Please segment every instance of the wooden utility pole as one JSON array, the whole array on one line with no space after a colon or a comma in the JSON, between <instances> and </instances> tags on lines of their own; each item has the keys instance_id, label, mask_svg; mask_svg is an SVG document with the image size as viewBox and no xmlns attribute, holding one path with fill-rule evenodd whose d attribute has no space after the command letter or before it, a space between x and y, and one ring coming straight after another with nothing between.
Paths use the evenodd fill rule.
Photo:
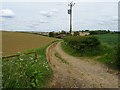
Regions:
<instances>
[{"instance_id":1,"label":"wooden utility pole","mask_svg":"<svg viewBox=\"0 0 120 90\"><path fill-rule=\"evenodd\" d=\"M72 32L72 7L76 4L72 2L71 2L67 5L70 6L70 9L68 9L68 14L70 14L70 35Z\"/></svg>"}]
</instances>

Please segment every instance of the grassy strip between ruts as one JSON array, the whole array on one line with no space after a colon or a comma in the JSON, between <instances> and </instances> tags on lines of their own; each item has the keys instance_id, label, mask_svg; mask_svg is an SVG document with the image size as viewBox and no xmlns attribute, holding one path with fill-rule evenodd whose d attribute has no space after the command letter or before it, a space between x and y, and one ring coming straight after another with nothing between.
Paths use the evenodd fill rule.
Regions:
<instances>
[{"instance_id":1,"label":"grassy strip between ruts","mask_svg":"<svg viewBox=\"0 0 120 90\"><path fill-rule=\"evenodd\" d=\"M47 47L47 46L33 50L38 53L37 54L38 56L36 60L35 61L35 57L34 54L24 54L20 53L22 54L18 57L20 58L16 57L6 58L2 60L3 68L2 66L2 71L3 77L2 76L3 83L2 81L3 88L44 88L46 85L46 83L50 78L52 74L52 72L51 68L48 63L46 58L45 51Z\"/></svg>"},{"instance_id":2,"label":"grassy strip between ruts","mask_svg":"<svg viewBox=\"0 0 120 90\"><path fill-rule=\"evenodd\" d=\"M62 60L60 61L66 64L70 64L68 62L61 57L59 53L56 52L55 55L59 60Z\"/></svg>"},{"instance_id":3,"label":"grassy strip between ruts","mask_svg":"<svg viewBox=\"0 0 120 90\"><path fill-rule=\"evenodd\" d=\"M118 39L119 35L117 34L102 34L100 35L96 35L100 41L101 42L101 46L100 50L94 51L92 49L91 53L87 54L86 53L81 57L85 57L83 56L87 57L92 58L105 64L109 67L115 69L119 69L119 66L120 64L118 60L119 53L116 52L118 52L120 48L118 48ZM80 56L80 53L74 49L72 48L64 42L62 42L62 45L61 45L64 51L69 54L75 56ZM97 57L98 56L100 57Z\"/></svg>"}]
</instances>

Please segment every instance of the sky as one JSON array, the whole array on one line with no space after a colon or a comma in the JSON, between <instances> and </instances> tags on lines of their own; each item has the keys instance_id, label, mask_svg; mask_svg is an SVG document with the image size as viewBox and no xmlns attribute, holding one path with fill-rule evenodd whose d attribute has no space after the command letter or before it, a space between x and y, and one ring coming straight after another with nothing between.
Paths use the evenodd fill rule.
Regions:
<instances>
[{"instance_id":1,"label":"sky","mask_svg":"<svg viewBox=\"0 0 120 90\"><path fill-rule=\"evenodd\" d=\"M71 0L0 0L0 2L71 2L71 1ZM119 2L120 0L72 0L73 1L76 2Z\"/></svg>"},{"instance_id":2,"label":"sky","mask_svg":"<svg viewBox=\"0 0 120 90\"><path fill-rule=\"evenodd\" d=\"M40 0L29 0L29 3L28 0L19 0L19 4L17 1L13 0L4 0L3 4L2 2L2 7L0 10L0 29L15 31L43 31L59 31L63 30L68 31L69 29L69 16L67 13L69 0L59 2L58 0L48 0L44 0L44 2L43 2ZM79 0L74 0L75 4L76 3L74 7L73 8L73 31L82 30L100 30L98 29L105 30L118 30L118 0L104 0L104 3L103 0L88 0Z\"/></svg>"}]
</instances>

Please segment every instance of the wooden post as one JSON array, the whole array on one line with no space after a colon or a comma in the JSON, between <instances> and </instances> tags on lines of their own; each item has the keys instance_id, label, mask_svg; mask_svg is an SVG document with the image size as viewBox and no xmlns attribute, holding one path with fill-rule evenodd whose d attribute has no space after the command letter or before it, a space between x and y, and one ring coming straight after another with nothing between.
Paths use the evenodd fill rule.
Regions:
<instances>
[{"instance_id":1,"label":"wooden post","mask_svg":"<svg viewBox=\"0 0 120 90\"><path fill-rule=\"evenodd\" d=\"M16 55L5 56L1 58L3 59L9 58L16 57L20 60L20 54L18 54ZM27 53L23 53L26 54L34 54L35 58L34 59L36 62L38 58L38 56L37 52L31 52Z\"/></svg>"},{"instance_id":2,"label":"wooden post","mask_svg":"<svg viewBox=\"0 0 120 90\"><path fill-rule=\"evenodd\" d=\"M37 52L35 52L35 61L37 61L38 57Z\"/></svg>"}]
</instances>

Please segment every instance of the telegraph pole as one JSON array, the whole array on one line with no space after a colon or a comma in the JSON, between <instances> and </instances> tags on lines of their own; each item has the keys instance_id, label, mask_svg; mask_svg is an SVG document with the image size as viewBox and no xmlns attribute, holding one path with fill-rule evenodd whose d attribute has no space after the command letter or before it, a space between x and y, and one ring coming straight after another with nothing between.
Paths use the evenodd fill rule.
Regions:
<instances>
[{"instance_id":1,"label":"telegraph pole","mask_svg":"<svg viewBox=\"0 0 120 90\"><path fill-rule=\"evenodd\" d=\"M70 9L68 9L68 14L70 14L70 35L72 32L72 7L76 4L72 2L71 2L67 5L70 6Z\"/></svg>"}]
</instances>

